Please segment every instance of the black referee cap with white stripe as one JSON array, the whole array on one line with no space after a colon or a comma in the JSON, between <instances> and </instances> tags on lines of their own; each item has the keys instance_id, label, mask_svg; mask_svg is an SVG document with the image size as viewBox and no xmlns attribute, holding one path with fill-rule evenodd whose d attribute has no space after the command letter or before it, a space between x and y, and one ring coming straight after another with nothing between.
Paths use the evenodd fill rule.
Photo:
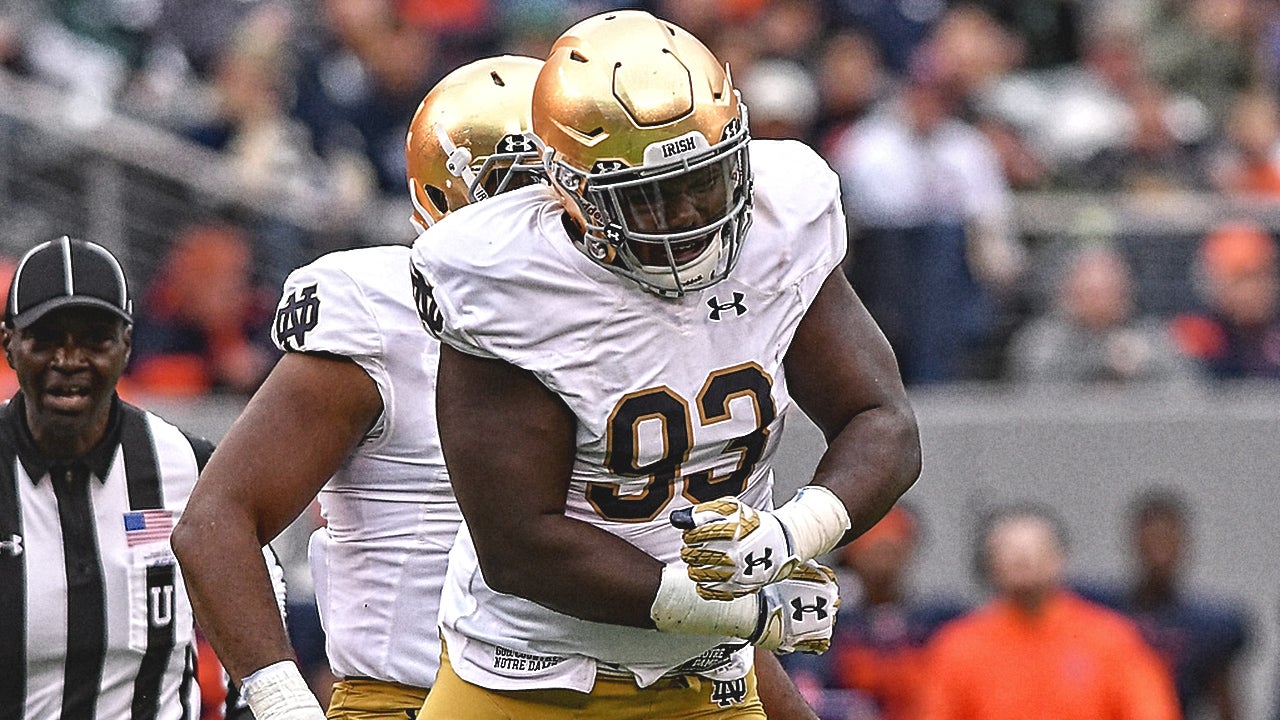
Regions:
<instances>
[{"instance_id":1,"label":"black referee cap with white stripe","mask_svg":"<svg viewBox=\"0 0 1280 720\"><path fill-rule=\"evenodd\" d=\"M33 247L18 262L9 290L4 319L5 325L11 328L25 329L52 310L72 306L100 308L111 312L132 324L132 306L123 269L118 261L108 250L95 243L63 236Z\"/></svg>"}]
</instances>

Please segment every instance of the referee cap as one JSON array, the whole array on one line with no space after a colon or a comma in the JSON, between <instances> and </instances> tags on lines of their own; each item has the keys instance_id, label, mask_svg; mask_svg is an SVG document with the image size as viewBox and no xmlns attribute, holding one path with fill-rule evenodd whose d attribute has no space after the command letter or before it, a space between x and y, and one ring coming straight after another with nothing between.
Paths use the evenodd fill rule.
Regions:
<instances>
[{"instance_id":1,"label":"referee cap","mask_svg":"<svg viewBox=\"0 0 1280 720\"><path fill-rule=\"evenodd\" d=\"M30 250L19 260L11 282L3 322L10 328L25 329L51 311L66 307L94 307L110 311L128 323L132 323L132 304L129 298L125 275L119 262L107 249L91 242L63 236L40 244Z\"/></svg>"}]
</instances>

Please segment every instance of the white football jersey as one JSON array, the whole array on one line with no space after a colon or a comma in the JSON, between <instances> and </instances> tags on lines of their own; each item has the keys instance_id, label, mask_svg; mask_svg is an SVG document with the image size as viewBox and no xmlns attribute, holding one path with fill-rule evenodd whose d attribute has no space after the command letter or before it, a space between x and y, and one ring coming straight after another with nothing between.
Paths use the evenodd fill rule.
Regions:
<instances>
[{"instance_id":1,"label":"white football jersey","mask_svg":"<svg viewBox=\"0 0 1280 720\"><path fill-rule=\"evenodd\" d=\"M412 261L422 276L423 316L444 341L466 353L502 359L531 372L570 407L577 419L577 450L566 514L620 536L664 563L678 560L682 537L667 519L672 510L726 495L738 495L759 508L771 505L772 477L770 462L792 403L781 364L802 316L846 250L846 231L836 176L815 152L794 141L752 141L751 160L755 175L753 222L734 273L715 286L675 299L660 298L591 261L570 243L554 193L544 186L524 188L455 212L415 242ZM490 688L560 687L589 691L598 669L626 668L642 686L692 660L709 675L747 672L752 650L740 639L680 634L588 622L560 614L524 599L494 592L483 581L469 534L463 531L451 557L440 620L453 666L464 680ZM736 648L728 668L713 659L727 647Z\"/></svg>"},{"instance_id":2,"label":"white football jersey","mask_svg":"<svg viewBox=\"0 0 1280 720\"><path fill-rule=\"evenodd\" d=\"M436 430L434 392L439 345L423 328L411 296L409 247L388 245L331 253L294 272L286 280L272 335L284 351L329 353L351 358L372 377L382 398L383 412L373 429L318 495L326 525L313 533L308 552L331 667L339 677L365 677L430 688L439 666L438 605L449 550L462 519L451 491Z\"/></svg>"}]
</instances>

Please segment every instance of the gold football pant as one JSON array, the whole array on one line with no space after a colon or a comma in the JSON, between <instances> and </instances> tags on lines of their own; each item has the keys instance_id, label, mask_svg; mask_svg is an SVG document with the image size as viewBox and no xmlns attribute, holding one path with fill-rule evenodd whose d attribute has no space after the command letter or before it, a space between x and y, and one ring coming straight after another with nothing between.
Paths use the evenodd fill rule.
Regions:
<instances>
[{"instance_id":1,"label":"gold football pant","mask_svg":"<svg viewBox=\"0 0 1280 720\"><path fill-rule=\"evenodd\" d=\"M630 677L598 676L590 694L561 689L505 691L490 690L465 682L453 671L446 654L442 653L442 664L437 678L418 720L678 720L765 720L766 716L757 693L754 671L738 683L720 683L695 675L664 678L646 688L639 688Z\"/></svg>"},{"instance_id":2,"label":"gold football pant","mask_svg":"<svg viewBox=\"0 0 1280 720\"><path fill-rule=\"evenodd\" d=\"M326 716L329 720L410 720L416 717L428 693L428 689L364 678L347 678L334 683L332 696Z\"/></svg>"}]
</instances>

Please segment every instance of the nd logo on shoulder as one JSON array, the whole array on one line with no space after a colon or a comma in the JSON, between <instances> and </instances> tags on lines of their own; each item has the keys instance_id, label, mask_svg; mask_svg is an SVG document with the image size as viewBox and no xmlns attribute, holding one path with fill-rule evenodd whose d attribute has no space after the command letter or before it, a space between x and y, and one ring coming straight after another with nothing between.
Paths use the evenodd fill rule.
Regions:
<instances>
[{"instance_id":1,"label":"nd logo on shoulder","mask_svg":"<svg viewBox=\"0 0 1280 720\"><path fill-rule=\"evenodd\" d=\"M421 321L425 329L434 337L438 338L443 328L443 317L434 298L434 288L416 267L411 267L411 278L414 301Z\"/></svg>"},{"instance_id":2,"label":"nd logo on shoulder","mask_svg":"<svg viewBox=\"0 0 1280 720\"><path fill-rule=\"evenodd\" d=\"M281 303L276 314L274 329L277 340L282 347L293 350L300 350L305 341L305 334L316 327L318 321L320 301L317 295L317 285L313 284L298 291L291 292Z\"/></svg>"}]
</instances>

